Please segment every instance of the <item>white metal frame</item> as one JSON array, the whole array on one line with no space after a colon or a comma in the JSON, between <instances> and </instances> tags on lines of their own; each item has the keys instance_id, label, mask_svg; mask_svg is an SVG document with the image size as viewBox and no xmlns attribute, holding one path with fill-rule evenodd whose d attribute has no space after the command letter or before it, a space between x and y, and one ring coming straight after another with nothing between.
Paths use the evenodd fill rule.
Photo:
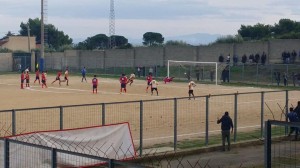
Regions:
<instances>
[{"instance_id":1,"label":"white metal frame","mask_svg":"<svg viewBox=\"0 0 300 168\"><path fill-rule=\"evenodd\" d=\"M218 80L217 82L218 76L218 63L216 62L205 62L189 61L182 61L172 60L168 60L167 65L167 76L169 77L170 70L169 72L170 61L171 62L184 63L199 64L215 64L215 83L217 86Z\"/></svg>"}]
</instances>

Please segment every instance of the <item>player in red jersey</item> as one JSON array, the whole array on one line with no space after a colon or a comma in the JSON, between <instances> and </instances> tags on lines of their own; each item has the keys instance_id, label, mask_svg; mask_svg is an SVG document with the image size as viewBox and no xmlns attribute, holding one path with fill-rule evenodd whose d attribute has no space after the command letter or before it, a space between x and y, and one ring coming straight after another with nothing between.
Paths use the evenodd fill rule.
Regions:
<instances>
[{"instance_id":1,"label":"player in red jersey","mask_svg":"<svg viewBox=\"0 0 300 168\"><path fill-rule=\"evenodd\" d=\"M45 88L47 88L46 79L46 73L44 72L43 71L41 76L42 80L42 87L43 89L45 85Z\"/></svg>"},{"instance_id":2,"label":"player in red jersey","mask_svg":"<svg viewBox=\"0 0 300 168\"><path fill-rule=\"evenodd\" d=\"M57 81L59 81L59 85L61 85L61 82L60 77L62 73L62 71L60 69L57 73L56 79L50 84L52 84Z\"/></svg>"},{"instance_id":3,"label":"player in red jersey","mask_svg":"<svg viewBox=\"0 0 300 168\"><path fill-rule=\"evenodd\" d=\"M40 85L40 73L38 69L37 69L35 73L36 75L36 77L34 83L38 80L38 81Z\"/></svg>"},{"instance_id":4,"label":"player in red jersey","mask_svg":"<svg viewBox=\"0 0 300 168\"><path fill-rule=\"evenodd\" d=\"M30 81L29 71L27 71L25 75L26 83L26 87L30 87L29 82L30 82L29 79Z\"/></svg>"},{"instance_id":5,"label":"player in red jersey","mask_svg":"<svg viewBox=\"0 0 300 168\"><path fill-rule=\"evenodd\" d=\"M121 84L120 92L121 94L123 89L125 94L126 92L126 90L127 78L124 73L123 75L122 73L122 75L119 80Z\"/></svg>"},{"instance_id":6,"label":"player in red jersey","mask_svg":"<svg viewBox=\"0 0 300 168\"><path fill-rule=\"evenodd\" d=\"M23 85L25 78L24 70L23 72L22 70L21 77L21 89L24 89Z\"/></svg>"},{"instance_id":7,"label":"player in red jersey","mask_svg":"<svg viewBox=\"0 0 300 168\"><path fill-rule=\"evenodd\" d=\"M148 93L148 88L151 87L151 81L153 80L152 76L152 72L151 74L150 72L146 78L147 82L146 92Z\"/></svg>"},{"instance_id":8,"label":"player in red jersey","mask_svg":"<svg viewBox=\"0 0 300 168\"><path fill-rule=\"evenodd\" d=\"M94 78L92 79L93 91L93 95L94 93L95 91L97 95L98 80L96 77L96 75L94 75Z\"/></svg>"}]
</instances>

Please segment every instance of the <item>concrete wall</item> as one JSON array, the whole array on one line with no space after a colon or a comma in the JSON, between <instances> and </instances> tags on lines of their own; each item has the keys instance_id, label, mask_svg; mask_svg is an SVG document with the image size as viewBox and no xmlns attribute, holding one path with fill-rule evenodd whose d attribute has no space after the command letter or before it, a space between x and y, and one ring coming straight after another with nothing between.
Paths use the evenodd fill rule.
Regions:
<instances>
[{"instance_id":1,"label":"concrete wall","mask_svg":"<svg viewBox=\"0 0 300 168\"><path fill-rule=\"evenodd\" d=\"M187 46L189 47L183 46L169 46L165 47L165 65L167 60L171 60L186 61L197 61L197 56L198 54L197 47L193 47Z\"/></svg>"},{"instance_id":2,"label":"concrete wall","mask_svg":"<svg viewBox=\"0 0 300 168\"><path fill-rule=\"evenodd\" d=\"M104 68L104 66L105 60L104 62L105 52L103 51L80 51L78 52L79 56L79 62L80 68L87 67L91 68L89 69L98 68Z\"/></svg>"},{"instance_id":3,"label":"concrete wall","mask_svg":"<svg viewBox=\"0 0 300 168\"><path fill-rule=\"evenodd\" d=\"M233 44L213 44L215 45L203 46L199 46L199 56L197 61L204 62L218 62L218 57L222 54L225 58L228 54L233 55Z\"/></svg>"},{"instance_id":4,"label":"concrete wall","mask_svg":"<svg viewBox=\"0 0 300 168\"><path fill-rule=\"evenodd\" d=\"M106 68L113 67L133 67L134 65L134 50L132 49L121 49L117 50L106 50L105 55L105 66Z\"/></svg>"},{"instance_id":5,"label":"concrete wall","mask_svg":"<svg viewBox=\"0 0 300 168\"><path fill-rule=\"evenodd\" d=\"M140 47L132 49L101 50L97 51L90 51L68 50L64 52L45 53L45 69L63 69L68 66L72 69L81 69L84 65L88 68L99 68L122 67L153 66L157 65L162 66L166 65L168 60L196 61L207 62L217 62L221 53L225 58L229 53L232 57L235 53L241 62L241 56L245 54L247 55L259 53L261 55L264 51L267 55L267 63L282 63L281 55L283 51L291 52L296 49L297 54L296 63L300 63L300 40L270 40L272 41L258 42L247 42L235 44L217 44L205 46L178 46L156 47ZM11 59L7 59L8 56L4 53L6 56L1 58L1 65L0 69L4 71L8 69L11 70L12 64L6 64L10 63Z\"/></svg>"},{"instance_id":6,"label":"concrete wall","mask_svg":"<svg viewBox=\"0 0 300 168\"><path fill-rule=\"evenodd\" d=\"M288 40L272 40L268 43L270 43L270 55L269 53L271 60L270 58L270 63L278 63L278 62L282 63L282 53L283 51L292 52L294 49L297 53L297 55L296 62L300 63L300 59L299 55L300 49L300 40L296 39L290 39Z\"/></svg>"},{"instance_id":7,"label":"concrete wall","mask_svg":"<svg viewBox=\"0 0 300 168\"><path fill-rule=\"evenodd\" d=\"M163 66L164 64L165 49L161 47L139 47L134 49L135 53L134 55L135 57L135 67L141 66L145 66L147 67L156 65L157 66Z\"/></svg>"},{"instance_id":8,"label":"concrete wall","mask_svg":"<svg viewBox=\"0 0 300 168\"><path fill-rule=\"evenodd\" d=\"M13 60L12 53L0 53L0 71L13 71Z\"/></svg>"}]
</instances>

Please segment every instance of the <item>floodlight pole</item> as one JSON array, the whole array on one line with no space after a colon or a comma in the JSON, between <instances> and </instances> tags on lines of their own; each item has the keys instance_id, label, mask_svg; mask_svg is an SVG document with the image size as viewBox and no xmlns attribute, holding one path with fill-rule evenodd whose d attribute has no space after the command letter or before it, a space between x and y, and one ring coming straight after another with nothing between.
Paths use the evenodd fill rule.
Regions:
<instances>
[{"instance_id":1,"label":"floodlight pole","mask_svg":"<svg viewBox=\"0 0 300 168\"><path fill-rule=\"evenodd\" d=\"M41 56L39 64L40 64L40 71L43 71L44 67L44 0L41 0L41 45L40 52Z\"/></svg>"},{"instance_id":2,"label":"floodlight pole","mask_svg":"<svg viewBox=\"0 0 300 168\"><path fill-rule=\"evenodd\" d=\"M31 53L30 39L30 30L29 21L27 24L27 28L28 42L28 52Z\"/></svg>"}]
</instances>

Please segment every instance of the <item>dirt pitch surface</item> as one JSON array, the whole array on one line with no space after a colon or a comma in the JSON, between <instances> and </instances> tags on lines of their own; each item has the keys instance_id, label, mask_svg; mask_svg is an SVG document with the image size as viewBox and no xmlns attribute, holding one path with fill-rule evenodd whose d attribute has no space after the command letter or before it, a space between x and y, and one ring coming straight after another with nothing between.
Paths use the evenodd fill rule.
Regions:
<instances>
[{"instance_id":1,"label":"dirt pitch surface","mask_svg":"<svg viewBox=\"0 0 300 168\"><path fill-rule=\"evenodd\" d=\"M159 96L151 95L150 88L146 94L146 82L143 78L134 80L132 86L127 85L127 93L120 94L120 84L118 80L119 79L99 78L99 83L98 94L92 94L92 89L91 78L87 78L88 82L81 82L81 76L71 76L68 87L64 81L59 87L58 81L51 85L51 83L56 77L52 75L47 75L47 82L48 88L43 88L37 83L39 82L34 83L35 75L31 73L30 88L20 89L20 75L0 75L0 96L1 100L0 105L0 110L17 109L27 108L44 107L66 105L88 104L97 103L116 102L136 100L142 100L157 99L181 97L188 97L188 83L173 83L164 84L163 81L159 81ZM237 93L263 91L268 89L264 89L249 87L232 87L217 85L197 84L194 91L195 96L201 96L211 94L211 95L216 94Z\"/></svg>"},{"instance_id":2,"label":"dirt pitch surface","mask_svg":"<svg viewBox=\"0 0 300 168\"><path fill-rule=\"evenodd\" d=\"M52 75L47 75L47 82L48 88L43 88L38 83L34 83L35 75L31 74L30 88L20 89L20 74L13 75L0 75L0 110L5 110L57 106L100 103L117 102L140 100L158 100L144 103L143 108L143 143L144 147L173 141L174 137L174 103L173 99L166 101L159 100L165 98L188 97L188 82L176 83L175 82L164 84L161 80L158 85L159 97L154 93L152 96L149 89L146 93L146 82L144 78L136 79L131 86L127 85L127 93L120 94L120 84L118 79L99 78L99 83L98 94L92 94L92 87L91 78L87 78L88 82L81 82L81 76L70 76L69 87L63 81L59 87L58 81L52 84L51 83L56 77ZM194 91L195 96L252 92L259 92L255 94L240 94L238 100L238 109L237 125L238 129L244 131L256 128L260 128L261 118L261 91L268 91L271 89L265 89L249 87L233 87L218 85L197 84ZM205 135L205 124L206 120L205 107L205 98L202 97L195 100L181 99L177 102L178 107L177 112L178 141L193 138L203 138ZM59 109L19 111L16 116L17 134L27 132L51 130L55 130L59 129ZM140 136L140 105L138 101L137 103L111 104L106 106L105 124L129 122L135 144L138 145ZM101 109L99 105L92 107L72 107L64 109L63 124L63 129L85 127L99 125L101 122ZM210 135L219 134L220 125L216 124L217 118L222 116L226 110L233 116L234 108L234 95L226 96L212 96L209 101L209 129ZM269 103L270 109L265 107L265 111L264 120L271 119L282 119L282 112L280 108L283 108L285 101L285 92L274 93L266 94L264 100ZM6 129L10 129L11 125L11 113L1 114L1 123L6 122ZM298 97L298 92L289 95L291 97ZM296 98L292 100L296 102Z\"/></svg>"}]
</instances>

